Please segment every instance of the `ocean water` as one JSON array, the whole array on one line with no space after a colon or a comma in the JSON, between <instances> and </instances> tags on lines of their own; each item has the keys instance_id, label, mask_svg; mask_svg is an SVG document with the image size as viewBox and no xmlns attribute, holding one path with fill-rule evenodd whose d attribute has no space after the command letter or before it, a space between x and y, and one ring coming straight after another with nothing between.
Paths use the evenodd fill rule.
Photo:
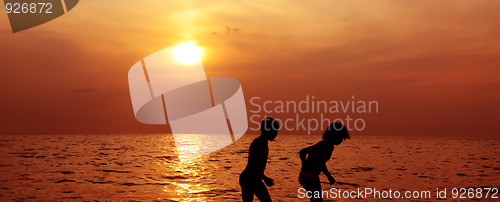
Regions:
<instances>
[{"instance_id":1,"label":"ocean water","mask_svg":"<svg viewBox=\"0 0 500 202\"><path fill-rule=\"evenodd\" d=\"M249 144L257 135L245 135L235 143L216 152L188 162L181 162L178 157L172 134L138 135L16 135L0 135L0 200L33 200L122 201L126 200L149 201L240 201L238 175L246 167ZM500 184L499 139L485 139L438 137L403 137L356 136L336 147L332 159L326 164L338 183L333 185L328 185L326 177L321 176L323 190L334 188L345 190L352 190L370 188L378 190L419 191L433 191L431 199L414 199L418 201L437 200L434 196L435 189L468 188L498 188ZM297 198L300 185L297 179L300 168L299 150L320 140L320 135L279 135L274 142L269 142L270 154L265 174L274 179L276 184L268 189L274 201L309 201ZM448 192L447 200L460 200L451 198L451 192Z\"/></svg>"}]
</instances>

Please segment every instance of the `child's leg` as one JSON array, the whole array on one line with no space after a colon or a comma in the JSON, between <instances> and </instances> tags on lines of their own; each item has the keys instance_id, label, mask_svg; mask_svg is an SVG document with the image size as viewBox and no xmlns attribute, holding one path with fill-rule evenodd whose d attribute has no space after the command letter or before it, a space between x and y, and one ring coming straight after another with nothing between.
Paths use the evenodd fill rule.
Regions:
<instances>
[{"instance_id":1,"label":"child's leg","mask_svg":"<svg viewBox=\"0 0 500 202\"><path fill-rule=\"evenodd\" d=\"M244 171L240 176L239 179L239 181L242 193L242 198L243 202L247 202L247 201L251 202L253 201L254 189L253 185L250 179L249 178L248 180L249 176L248 177Z\"/></svg>"},{"instance_id":2,"label":"child's leg","mask_svg":"<svg viewBox=\"0 0 500 202\"><path fill-rule=\"evenodd\" d=\"M271 199L268 191L265 185L262 181L263 180L258 180L260 181L256 182L254 190L255 190L255 194L257 197L261 202L271 202Z\"/></svg>"},{"instance_id":3,"label":"child's leg","mask_svg":"<svg viewBox=\"0 0 500 202\"><path fill-rule=\"evenodd\" d=\"M305 177L301 172L301 175L299 175L299 182L306 190L311 192L312 194L312 198L310 198L310 201L323 201L323 199L321 197L321 186L319 178L319 176ZM319 193L319 198L316 198L314 197L318 195Z\"/></svg>"}]
</instances>

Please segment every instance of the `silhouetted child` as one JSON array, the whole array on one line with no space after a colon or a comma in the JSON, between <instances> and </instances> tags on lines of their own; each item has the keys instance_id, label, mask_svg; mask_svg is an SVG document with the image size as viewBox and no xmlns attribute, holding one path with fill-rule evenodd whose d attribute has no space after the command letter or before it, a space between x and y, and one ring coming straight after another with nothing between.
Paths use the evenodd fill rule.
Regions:
<instances>
[{"instance_id":1,"label":"silhouetted child","mask_svg":"<svg viewBox=\"0 0 500 202\"><path fill-rule=\"evenodd\" d=\"M266 165L269 151L268 145L268 141L272 141L276 138L279 128L279 124L273 118L265 118L261 124L261 135L253 140L249 148L248 163L244 171L240 174L239 181L242 191L242 198L244 202L253 201L254 193L260 201L271 201L269 193L265 185L270 186L274 185L274 180L264 175Z\"/></svg>"},{"instance_id":2,"label":"silhouetted child","mask_svg":"<svg viewBox=\"0 0 500 202\"><path fill-rule=\"evenodd\" d=\"M322 140L314 145L303 149L299 151L300 158L302 162L302 166L301 171L299 177L299 182L307 191L311 191L315 197L314 193L319 193L319 198L310 198L311 201L324 201L321 197L321 186L320 182L319 175L322 171L326 175L331 185L335 183L335 179L331 175L327 168L326 163L331 157L332 153L334 149L334 145L338 145L342 143L345 139L350 139L348 132L344 126L340 123L332 123L326 130L323 135L323 140Z\"/></svg>"}]
</instances>

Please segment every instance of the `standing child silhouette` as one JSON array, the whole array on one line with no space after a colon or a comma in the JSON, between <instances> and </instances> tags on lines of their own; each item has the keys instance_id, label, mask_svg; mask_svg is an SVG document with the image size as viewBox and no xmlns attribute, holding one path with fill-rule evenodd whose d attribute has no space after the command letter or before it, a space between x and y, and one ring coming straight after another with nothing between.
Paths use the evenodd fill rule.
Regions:
<instances>
[{"instance_id":1,"label":"standing child silhouette","mask_svg":"<svg viewBox=\"0 0 500 202\"><path fill-rule=\"evenodd\" d=\"M347 129L340 123L332 123L326 130L323 135L323 140L312 146L302 149L299 153L302 164L302 166L299 177L299 182L308 192L310 191L312 195L311 201L323 201L321 194L321 187L319 175L322 171L326 175L331 185L335 183L335 179L331 175L327 168L326 163L331 157L335 145L339 145L345 140L350 138Z\"/></svg>"},{"instance_id":2,"label":"standing child silhouette","mask_svg":"<svg viewBox=\"0 0 500 202\"><path fill-rule=\"evenodd\" d=\"M260 201L271 201L269 193L266 187L274 185L274 180L264 175L266 165L269 151L268 144L269 141L273 141L276 137L279 129L279 124L273 118L265 118L261 124L261 135L253 140L249 148L248 163L244 171L240 174L239 181L242 192L242 198L244 202L253 201L254 193Z\"/></svg>"}]
</instances>

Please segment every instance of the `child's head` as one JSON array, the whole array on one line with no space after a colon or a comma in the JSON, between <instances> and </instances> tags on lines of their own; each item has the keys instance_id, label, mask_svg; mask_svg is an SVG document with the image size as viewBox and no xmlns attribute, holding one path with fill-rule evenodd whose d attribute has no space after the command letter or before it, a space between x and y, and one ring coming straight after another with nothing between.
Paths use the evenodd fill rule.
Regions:
<instances>
[{"instance_id":1,"label":"child's head","mask_svg":"<svg viewBox=\"0 0 500 202\"><path fill-rule=\"evenodd\" d=\"M337 145L341 144L344 140L349 139L350 139L350 136L347 130L341 123L336 122L331 124L330 125L326 130L323 135L323 139L332 144Z\"/></svg>"},{"instance_id":2,"label":"child's head","mask_svg":"<svg viewBox=\"0 0 500 202\"><path fill-rule=\"evenodd\" d=\"M268 117L263 120L261 124L261 135L265 136L268 140L273 141L276 137L279 130L279 125L277 121L272 118L270 118Z\"/></svg>"}]
</instances>

